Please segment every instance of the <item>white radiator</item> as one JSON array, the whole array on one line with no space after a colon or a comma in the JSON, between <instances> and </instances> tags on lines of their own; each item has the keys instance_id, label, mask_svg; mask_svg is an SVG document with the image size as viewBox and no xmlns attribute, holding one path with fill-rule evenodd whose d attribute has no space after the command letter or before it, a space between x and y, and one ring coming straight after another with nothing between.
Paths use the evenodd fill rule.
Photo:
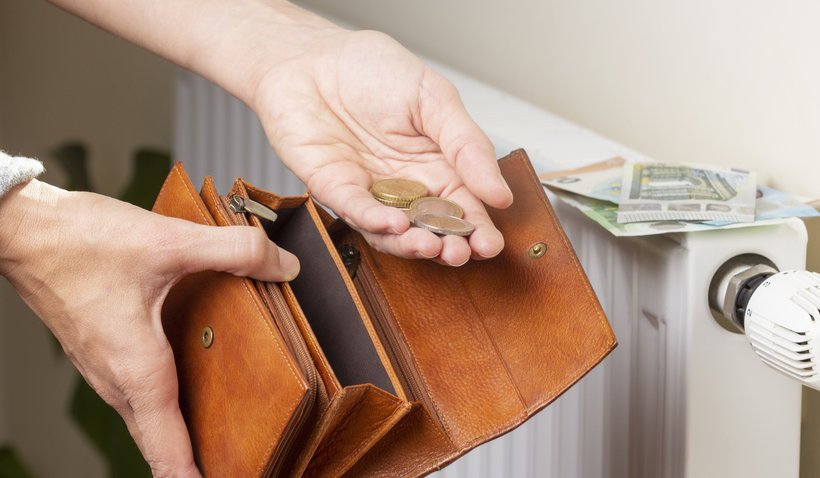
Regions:
<instances>
[{"instance_id":1,"label":"white radiator","mask_svg":"<svg viewBox=\"0 0 820 478\"><path fill-rule=\"evenodd\" d=\"M801 402L801 386L765 367L753 355L743 336L723 330L711 317L706 297L712 275L724 261L746 252L766 256L782 270L805 266L806 233L801 221L770 227L636 239L616 239L569 207L554 204L618 336L620 345L604 363L538 416L514 432L479 448L439 473L438 477L657 478L761 477L796 478L798 474ZM281 193L301 193L304 188L276 159L254 115L235 99L202 79L180 70L176 82L175 156L185 163L195 182L213 174L220 189L225 191L239 174L259 185ZM617 156L640 160L640 155L582 128L439 65L437 69L456 83L471 114L493 139L500 155L516 147L526 148L538 172L573 167Z\"/></svg>"}]
</instances>

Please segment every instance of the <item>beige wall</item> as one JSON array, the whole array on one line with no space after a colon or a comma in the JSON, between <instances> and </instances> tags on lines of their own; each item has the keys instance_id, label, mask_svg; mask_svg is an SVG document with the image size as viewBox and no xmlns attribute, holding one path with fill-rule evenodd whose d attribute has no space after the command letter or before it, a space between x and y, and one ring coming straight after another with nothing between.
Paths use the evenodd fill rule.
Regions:
<instances>
[{"instance_id":1,"label":"beige wall","mask_svg":"<svg viewBox=\"0 0 820 478\"><path fill-rule=\"evenodd\" d=\"M109 35L41 1L23 0L0 0L0 150L43 158L50 169L45 178L59 185L63 179L48 162L47 151L58 143L70 139L79 139L91 146L91 177L100 192L117 195L130 175L130 155L136 146L148 145L170 149L172 93L172 67L158 58ZM28 310L5 281L0 280L0 443L11 440L39 478L78 476L93 478L103 476L104 468L97 455L67 418L68 401L76 372L66 358L55 352L46 330Z\"/></svg>"},{"instance_id":2,"label":"beige wall","mask_svg":"<svg viewBox=\"0 0 820 478\"><path fill-rule=\"evenodd\" d=\"M650 1L640 0L508 0L419 0L412 2L368 0L308 0L300 3L364 27L385 31L417 51L444 62L657 159L711 162L756 169L764 181L793 193L820 198L820 31L820 3L812 0L759 1L737 0ZM820 475L820 393L806 390L801 471L804 478ZM809 266L820 271L820 222L812 221Z\"/></svg>"}]
</instances>

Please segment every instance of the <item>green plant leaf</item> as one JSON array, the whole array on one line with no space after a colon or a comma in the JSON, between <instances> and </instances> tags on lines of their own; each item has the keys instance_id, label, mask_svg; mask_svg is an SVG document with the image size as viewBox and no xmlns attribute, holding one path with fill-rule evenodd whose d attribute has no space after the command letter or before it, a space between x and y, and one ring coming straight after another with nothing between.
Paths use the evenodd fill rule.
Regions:
<instances>
[{"instance_id":1,"label":"green plant leaf","mask_svg":"<svg viewBox=\"0 0 820 478\"><path fill-rule=\"evenodd\" d=\"M102 400L83 378L78 375L71 403L70 414L89 440L93 443L106 460L110 477L123 478L151 478L151 471L129 433L124 422L117 412Z\"/></svg>"},{"instance_id":2,"label":"green plant leaf","mask_svg":"<svg viewBox=\"0 0 820 478\"><path fill-rule=\"evenodd\" d=\"M26 468L13 449L9 446L2 446L0 449L0 478L33 478L33 476Z\"/></svg>"},{"instance_id":3,"label":"green plant leaf","mask_svg":"<svg viewBox=\"0 0 820 478\"><path fill-rule=\"evenodd\" d=\"M70 191L93 191L93 189L87 167L88 155L86 146L82 143L77 141L72 141L60 145L51 151L51 155L61 167L66 175L67 181L65 188Z\"/></svg>"},{"instance_id":4,"label":"green plant leaf","mask_svg":"<svg viewBox=\"0 0 820 478\"><path fill-rule=\"evenodd\" d=\"M120 196L121 200L150 210L171 167L171 159L169 154L161 151L144 148L136 151L133 160L133 174L131 180Z\"/></svg>"}]
</instances>

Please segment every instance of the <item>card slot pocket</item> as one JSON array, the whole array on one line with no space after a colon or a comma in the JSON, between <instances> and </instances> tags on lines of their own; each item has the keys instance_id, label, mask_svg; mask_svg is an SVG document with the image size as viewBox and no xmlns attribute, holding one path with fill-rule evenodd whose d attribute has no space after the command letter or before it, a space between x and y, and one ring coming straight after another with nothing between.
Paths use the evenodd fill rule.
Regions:
<instances>
[{"instance_id":1,"label":"card slot pocket","mask_svg":"<svg viewBox=\"0 0 820 478\"><path fill-rule=\"evenodd\" d=\"M276 473L287 468L287 459L310 410L311 391L306 379L258 295L254 293L252 281L225 273L204 272L183 278L169 293L162 310L163 327L174 354L179 383L180 407L189 429L197 463L202 471L208 476L248 476L262 472ZM181 166L177 164L168 177L153 209L158 213L213 226L218 223L212 212L197 194ZM255 426L264 421L267 427ZM230 422L230 427L220 426Z\"/></svg>"},{"instance_id":2,"label":"card slot pocket","mask_svg":"<svg viewBox=\"0 0 820 478\"><path fill-rule=\"evenodd\" d=\"M404 415L410 407L409 403L370 384L353 385L342 387L319 345L290 288L283 287L285 298L293 306L295 318L301 329L328 392L328 402L323 406L304 444L300 455L295 462L291 476L340 476L381 439Z\"/></svg>"},{"instance_id":3,"label":"card slot pocket","mask_svg":"<svg viewBox=\"0 0 820 478\"><path fill-rule=\"evenodd\" d=\"M299 258L301 266L300 274L287 285L304 314L326 361L341 386L371 384L390 393L396 394L393 382L363 320L362 315L344 280L343 274L333 257L335 250L329 249L310 209L311 203L305 203L291 210L287 218L287 225L282 224L268 235L279 246L293 253Z\"/></svg>"},{"instance_id":4,"label":"card slot pocket","mask_svg":"<svg viewBox=\"0 0 820 478\"><path fill-rule=\"evenodd\" d=\"M342 387L332 367L320 345L289 284L283 284L282 288L282 292L286 301L291 308L297 326L304 340L316 368L330 398L337 393Z\"/></svg>"},{"instance_id":5,"label":"card slot pocket","mask_svg":"<svg viewBox=\"0 0 820 478\"><path fill-rule=\"evenodd\" d=\"M403 419L411 409L411 404L370 384L364 384L344 387L333 397L327 411L317 425L318 431L310 461L304 472L304 476L317 477L339 477L352 467Z\"/></svg>"}]
</instances>

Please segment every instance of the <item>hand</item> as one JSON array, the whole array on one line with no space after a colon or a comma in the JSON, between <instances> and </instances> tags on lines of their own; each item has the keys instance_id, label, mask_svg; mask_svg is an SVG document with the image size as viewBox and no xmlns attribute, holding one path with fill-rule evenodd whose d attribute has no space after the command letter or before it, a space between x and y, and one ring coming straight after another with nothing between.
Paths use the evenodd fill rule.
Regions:
<instances>
[{"instance_id":1,"label":"hand","mask_svg":"<svg viewBox=\"0 0 820 478\"><path fill-rule=\"evenodd\" d=\"M334 35L326 32L300 54L272 65L258 82L252 103L277 154L306 185L312 194L365 236L369 243L378 249L403 257L432 258L449 265L461 265L469 260L493 257L503 249L503 238L489 218L482 202L500 209L511 204L512 194L501 176L491 142L467 114L455 88L391 38L378 32L353 32L338 30ZM467 239L455 236L440 237L421 228L412 228L404 212L380 204L368 193L373 181L390 177L416 179L428 186L431 195L449 199L463 206L466 220L477 226L475 232Z\"/></svg>"},{"instance_id":2,"label":"hand","mask_svg":"<svg viewBox=\"0 0 820 478\"><path fill-rule=\"evenodd\" d=\"M232 0L228 1L174 0L143 0L135 3L104 0L50 0L58 5L193 71L221 85L256 111L278 156L305 182L313 195L355 227L378 249L403 257L433 258L445 264L461 265L471 257L478 259L496 256L503 248L503 237L492 224L482 203L502 209L512 203L512 194L499 173L492 144L466 113L455 88L387 35L371 31L349 32L314 14L285 1ZM396 176L415 179L427 184L431 194L453 200L465 209L465 218L477 227L469 240L453 236L440 238L427 231L411 227L403 212L378 204L367 192L374 180Z\"/></svg>"},{"instance_id":3,"label":"hand","mask_svg":"<svg viewBox=\"0 0 820 478\"><path fill-rule=\"evenodd\" d=\"M207 270L219 270L269 281L286 281L296 276L299 266L296 257L274 246L262 231L244 227L211 227L160 216L110 198L88 193L69 193L35 180L9 193L0 202L0 274L5 276L57 337L69 357L95 391L121 415L156 477L200 477L193 460L190 440L178 404L178 386L173 354L165 337L160 318L161 307L170 287L186 274Z\"/></svg>"}]
</instances>

